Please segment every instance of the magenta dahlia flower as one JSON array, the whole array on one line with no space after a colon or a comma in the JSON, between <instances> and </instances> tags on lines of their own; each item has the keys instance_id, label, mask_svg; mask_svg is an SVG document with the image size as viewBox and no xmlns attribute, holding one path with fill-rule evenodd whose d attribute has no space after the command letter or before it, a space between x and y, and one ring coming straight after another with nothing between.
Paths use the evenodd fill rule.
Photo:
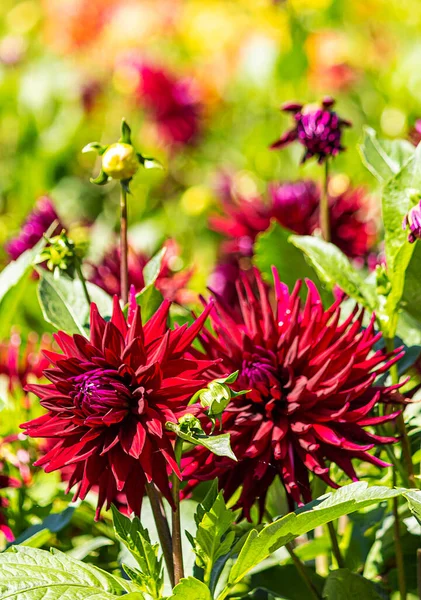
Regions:
<instances>
[{"instance_id":1,"label":"magenta dahlia flower","mask_svg":"<svg viewBox=\"0 0 421 600\"><path fill-rule=\"evenodd\" d=\"M49 197L45 196L37 200L34 208L22 226L19 234L8 242L5 247L6 250L12 260L16 260L22 253L34 247L44 234L57 219L58 223L57 228L51 235L57 235L63 228L52 201Z\"/></svg>"},{"instance_id":2,"label":"magenta dahlia flower","mask_svg":"<svg viewBox=\"0 0 421 600\"><path fill-rule=\"evenodd\" d=\"M167 69L142 62L135 58L125 61L138 75L138 83L135 93L136 101L146 109L151 117L155 122L159 132L165 142L172 145L187 145L196 141L201 129L201 105L190 81L179 78L169 71Z\"/></svg>"},{"instance_id":3,"label":"magenta dahlia flower","mask_svg":"<svg viewBox=\"0 0 421 600\"><path fill-rule=\"evenodd\" d=\"M305 147L305 152L302 159L302 163L316 155L319 163L323 163L331 156L336 156L339 152L344 150L341 140L343 127L349 127L352 123L341 118L332 110L335 100L329 96L323 99L321 108L314 109L311 107L305 107L301 104L293 102L289 102L283 105L282 110L286 112L291 112L295 121L295 126L282 135L282 137L271 145L271 149L280 149L295 141L297 141Z\"/></svg>"},{"instance_id":4,"label":"magenta dahlia flower","mask_svg":"<svg viewBox=\"0 0 421 600\"><path fill-rule=\"evenodd\" d=\"M130 511L139 514L146 483L153 482L172 505L172 499L167 472L172 472L181 477L175 458L170 434L165 430L165 422L175 421L186 412L189 398L209 381L205 373L215 362L192 357L191 346L211 309L210 305L191 326L184 325L172 331L167 326L170 303L166 300L146 324L142 324L139 306L133 307L133 295L128 320L125 319L116 296L112 318L108 322L100 316L94 303L91 308L90 339L78 335L70 336L60 331L54 338L64 354L45 352L54 366L44 372L51 383L46 385L29 385L28 389L37 395L47 412L40 417L21 426L29 437L46 438L54 442L48 452L35 463L47 472L64 469L71 472L68 489L76 486L74 497L83 499L92 487L98 487L97 519L103 504L109 505L118 497L123 498Z\"/></svg>"},{"instance_id":5,"label":"magenta dahlia flower","mask_svg":"<svg viewBox=\"0 0 421 600\"><path fill-rule=\"evenodd\" d=\"M374 315L366 329L362 328L363 312L357 308L340 324L341 300L337 300L328 310L324 309L318 292L312 281L307 281L307 299L303 307L299 294L301 281L290 294L274 269L276 304L275 311L270 305L269 294L257 272L255 280L260 293L254 293L247 279L243 277L238 284L242 315L242 323L234 322L231 308L217 300L212 316L213 334L205 330L200 337L208 359L220 358L228 372L240 370L234 388L240 390L250 389L250 393L233 399L222 416L222 430L230 434L232 448L238 459L237 463L205 453L199 446L185 459L183 475L188 482L187 493L197 482L218 477L227 498L240 490L237 505L249 519L252 505L258 501L262 513L268 488L277 475L281 478L291 505L311 501L309 474L315 474L332 487L339 487L329 476L329 463L334 463L353 480L358 480L351 460L358 459L382 467L387 465L369 451L379 445L396 441L393 437L381 437L371 431L372 427L393 419L400 413L376 416L374 410L378 404L389 402L396 387L382 387L374 383L379 374L383 373L403 355L398 350L388 355L373 348L381 336L374 331Z\"/></svg>"},{"instance_id":6,"label":"magenta dahlia flower","mask_svg":"<svg viewBox=\"0 0 421 600\"><path fill-rule=\"evenodd\" d=\"M12 531L8 525L7 519L5 514L5 510L9 506L9 502L7 498L0 496L0 532L2 532L8 542L15 540L14 535ZM6 475L0 475L0 491L9 488L15 488L20 487L20 483L17 479L10 477ZM0 467L2 466L0 462Z\"/></svg>"},{"instance_id":7,"label":"magenta dahlia flower","mask_svg":"<svg viewBox=\"0 0 421 600\"><path fill-rule=\"evenodd\" d=\"M312 180L299 180L292 182L287 182L279 184L272 183L269 188L272 204L270 211L271 215L284 227L300 235L310 235L318 225L318 209L320 201L320 190L318 185Z\"/></svg>"},{"instance_id":8,"label":"magenta dahlia flower","mask_svg":"<svg viewBox=\"0 0 421 600\"><path fill-rule=\"evenodd\" d=\"M277 184L273 183L269 186L269 202L264 202L263 198L246 199L225 194L222 199L223 216L211 216L208 223L212 229L224 235L228 240L222 244L222 253L231 259L233 254L250 258L253 254L253 245L258 234L265 231L269 227L271 219L275 219L279 224L295 233L302 235L311 235L319 226L320 187L310 179ZM332 242L352 259L365 259L372 249L377 239L377 224L371 199L363 188L349 188L340 194L330 196L329 207Z\"/></svg>"},{"instance_id":9,"label":"magenta dahlia flower","mask_svg":"<svg viewBox=\"0 0 421 600\"><path fill-rule=\"evenodd\" d=\"M176 272L172 271L170 265L179 258L179 248L174 240L168 240L164 245L167 250L162 261L160 272L156 281L155 285L165 299L183 304L196 299L195 295L186 288L193 273L193 269L187 269ZM96 264L90 263L90 271L88 279L112 296L114 295L121 296L120 270L120 249L116 244L105 254L100 263ZM146 254L129 247L128 262L129 283L133 286L136 292L142 290L145 284L143 273L144 268L151 257Z\"/></svg>"},{"instance_id":10,"label":"magenta dahlia flower","mask_svg":"<svg viewBox=\"0 0 421 600\"><path fill-rule=\"evenodd\" d=\"M421 239L421 200L417 205L410 209L406 216L404 218L402 226L405 231L409 227L408 237L408 241L413 244L417 239Z\"/></svg>"}]
</instances>

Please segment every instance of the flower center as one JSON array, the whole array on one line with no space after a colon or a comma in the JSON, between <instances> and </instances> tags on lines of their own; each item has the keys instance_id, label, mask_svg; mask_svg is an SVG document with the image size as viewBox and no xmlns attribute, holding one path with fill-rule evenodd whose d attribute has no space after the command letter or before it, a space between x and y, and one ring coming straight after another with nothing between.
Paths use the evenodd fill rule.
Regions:
<instances>
[{"instance_id":1,"label":"flower center","mask_svg":"<svg viewBox=\"0 0 421 600\"><path fill-rule=\"evenodd\" d=\"M72 378L73 388L71 395L74 401L75 413L85 420L89 418L90 422L97 419L101 423L109 424L121 421L130 409L133 399L130 390L120 375L114 370L100 369L96 369L76 376Z\"/></svg>"}]
</instances>

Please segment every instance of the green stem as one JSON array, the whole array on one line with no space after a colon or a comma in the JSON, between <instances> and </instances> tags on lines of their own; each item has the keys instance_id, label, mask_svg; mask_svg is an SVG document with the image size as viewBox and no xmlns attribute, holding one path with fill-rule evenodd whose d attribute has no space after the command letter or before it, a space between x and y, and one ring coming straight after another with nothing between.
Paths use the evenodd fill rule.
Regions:
<instances>
[{"instance_id":1,"label":"green stem","mask_svg":"<svg viewBox=\"0 0 421 600\"><path fill-rule=\"evenodd\" d=\"M417 549L417 574L418 592L419 597L421 600L421 549Z\"/></svg>"},{"instance_id":2,"label":"green stem","mask_svg":"<svg viewBox=\"0 0 421 600\"><path fill-rule=\"evenodd\" d=\"M342 556L339 545L335 528L333 522L328 522L327 525L328 530L331 542L331 546L332 552L336 560L338 568L346 568L345 562Z\"/></svg>"},{"instance_id":3,"label":"green stem","mask_svg":"<svg viewBox=\"0 0 421 600\"><path fill-rule=\"evenodd\" d=\"M173 543L172 552L172 556L174 567L174 573L175 585L177 585L184 576L184 574L181 528L180 505L180 480L174 472L171 477L172 483L172 492L175 509L172 513L172 539ZM177 437L175 444L175 457L178 465L180 465L183 445L183 440Z\"/></svg>"},{"instance_id":4,"label":"green stem","mask_svg":"<svg viewBox=\"0 0 421 600\"><path fill-rule=\"evenodd\" d=\"M172 587L175 585L174 572L174 567L172 555L172 542L171 535L167 519L155 485L152 483L146 483L146 490L151 506L160 542Z\"/></svg>"},{"instance_id":5,"label":"green stem","mask_svg":"<svg viewBox=\"0 0 421 600\"><path fill-rule=\"evenodd\" d=\"M287 543L285 546L300 576L307 587L309 591L312 598L316 600L321 600L322 598L318 591L315 587L309 575L305 566L295 553L293 547L291 543Z\"/></svg>"},{"instance_id":6,"label":"green stem","mask_svg":"<svg viewBox=\"0 0 421 600\"><path fill-rule=\"evenodd\" d=\"M329 201L328 187L329 179L329 162L326 158L325 165L324 176L323 189L320 200L320 226L323 238L326 242L330 242L331 238L330 233Z\"/></svg>"},{"instance_id":7,"label":"green stem","mask_svg":"<svg viewBox=\"0 0 421 600\"><path fill-rule=\"evenodd\" d=\"M417 488L417 484L415 476L415 471L412 460L410 443L402 412L397 418L396 421L397 428L401 439L402 457L406 467L410 488ZM392 384L397 384L399 381L399 377L397 364L395 363L390 368L390 372ZM394 340L390 338L385 339L386 348L388 353L393 352L394 348Z\"/></svg>"},{"instance_id":8,"label":"green stem","mask_svg":"<svg viewBox=\"0 0 421 600\"><path fill-rule=\"evenodd\" d=\"M87 287L85 278L82 272L81 265L80 261L78 259L76 262L76 269L79 279L81 282L84 294L89 307L91 306L91 299Z\"/></svg>"},{"instance_id":9,"label":"green stem","mask_svg":"<svg viewBox=\"0 0 421 600\"><path fill-rule=\"evenodd\" d=\"M398 575L398 582L400 594L400 600L406 600L407 596L404 566L404 560L401 539L398 506L398 497L392 499L393 507L394 525L394 542L396 559L396 563ZM402 448L402 456L406 465L409 480L414 482L414 471L408 438L404 421L401 414L402 419L400 424L397 419L398 430L401 436ZM399 374L396 362L390 369L392 384L399 383ZM389 353L394 351L394 341L391 337L385 339L386 348ZM397 472L395 468L392 470L393 482L394 488L397 483Z\"/></svg>"},{"instance_id":10,"label":"green stem","mask_svg":"<svg viewBox=\"0 0 421 600\"><path fill-rule=\"evenodd\" d=\"M404 566L404 558L401 540L398 506L398 499L396 496L393 500L394 529L394 540L396 559L396 563L398 575L398 582L400 594L400 600L406 600L407 596L406 584ZM393 471L393 485L396 486L396 471Z\"/></svg>"},{"instance_id":11,"label":"green stem","mask_svg":"<svg viewBox=\"0 0 421 600\"><path fill-rule=\"evenodd\" d=\"M127 213L127 192L122 183L121 185L120 204L120 274L121 298L124 305L128 303L129 284L128 283L128 241L127 230L128 226Z\"/></svg>"}]
</instances>

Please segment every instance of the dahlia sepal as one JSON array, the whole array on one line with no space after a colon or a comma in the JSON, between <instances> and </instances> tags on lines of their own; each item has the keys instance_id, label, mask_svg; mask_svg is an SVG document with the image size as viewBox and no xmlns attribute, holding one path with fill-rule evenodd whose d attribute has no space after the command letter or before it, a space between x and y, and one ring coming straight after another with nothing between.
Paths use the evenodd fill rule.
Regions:
<instances>
[{"instance_id":1,"label":"dahlia sepal","mask_svg":"<svg viewBox=\"0 0 421 600\"><path fill-rule=\"evenodd\" d=\"M101 156L107 150L108 146L109 145L103 145L98 142L90 142L92 143L88 143L82 150L82 153L86 153L91 151L95 151Z\"/></svg>"},{"instance_id":2,"label":"dahlia sepal","mask_svg":"<svg viewBox=\"0 0 421 600\"><path fill-rule=\"evenodd\" d=\"M199 420L191 414L186 414L178 423L166 422L166 429L173 432L180 438L196 446L202 446L217 456L230 458L234 461L238 461L231 448L229 434L224 434L216 436L208 436L204 431Z\"/></svg>"},{"instance_id":3,"label":"dahlia sepal","mask_svg":"<svg viewBox=\"0 0 421 600\"><path fill-rule=\"evenodd\" d=\"M223 412L231 401L231 399L250 392L251 390L234 391L227 384L236 382L239 372L238 370L224 378L220 378L208 383L207 388L198 391L190 400L189 405L193 404L199 399L202 408L206 409L206 415L212 423L211 433L213 433L217 420L220 419L220 431L222 427L221 417Z\"/></svg>"}]
</instances>

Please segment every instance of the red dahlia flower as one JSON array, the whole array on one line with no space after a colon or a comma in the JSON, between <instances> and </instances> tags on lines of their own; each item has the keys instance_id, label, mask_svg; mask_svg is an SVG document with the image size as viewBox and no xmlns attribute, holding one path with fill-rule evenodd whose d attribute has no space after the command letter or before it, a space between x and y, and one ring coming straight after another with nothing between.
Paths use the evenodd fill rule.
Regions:
<instances>
[{"instance_id":1,"label":"red dahlia flower","mask_svg":"<svg viewBox=\"0 0 421 600\"><path fill-rule=\"evenodd\" d=\"M38 335L34 332L29 333L26 342L22 344L22 339L17 330L11 330L10 339L0 342L0 375L7 377L8 390L10 394L19 399L23 400L24 407L28 409L30 405L29 400L25 392L25 387L28 383L42 379L44 370L49 366L49 362L43 354L43 350L51 349L52 345L52 338L47 334L43 335L40 343Z\"/></svg>"},{"instance_id":2,"label":"red dahlia flower","mask_svg":"<svg viewBox=\"0 0 421 600\"><path fill-rule=\"evenodd\" d=\"M22 226L19 235L8 242L5 247L7 252L12 260L16 260L22 253L34 247L55 220L59 220L56 230L51 235L57 235L63 228L52 201L49 197L44 196L37 201L34 208Z\"/></svg>"},{"instance_id":3,"label":"red dahlia flower","mask_svg":"<svg viewBox=\"0 0 421 600\"><path fill-rule=\"evenodd\" d=\"M167 421L175 422L186 410L188 399L209 380L204 374L215 362L193 358L191 351L191 345L210 311L210 305L191 326L184 325L174 330L168 329L167 324L170 303L166 300L146 324L142 324L139 306L131 307L127 321L115 296L112 319L108 322L100 316L94 303L91 308L90 339L78 335L70 336L61 331L54 337L64 354L46 352L54 367L44 372L51 383L47 385L31 385L27 388L40 397L42 406L47 410L46 414L22 426L28 436L53 439L54 445L34 464L49 472L66 467L72 471L69 481L69 489L76 485L75 498L84 498L93 485L98 487L97 518L104 503L109 507L116 497L124 498L130 511L139 514L146 482L153 482L171 504L172 500L167 472L171 471L180 476L169 433L164 429Z\"/></svg>"},{"instance_id":4,"label":"red dahlia flower","mask_svg":"<svg viewBox=\"0 0 421 600\"><path fill-rule=\"evenodd\" d=\"M325 162L328 157L335 156L344 150L341 141L343 127L349 127L352 123L341 118L331 109L336 101L333 98L327 97L323 99L321 108L314 109L310 106L305 108L301 103L289 102L283 105L282 110L293 113L293 117L295 122L295 126L282 135L282 137L271 145L271 149L280 149L288 145L294 141L300 142L305 148L305 152L302 159L302 163L316 155L319 163Z\"/></svg>"},{"instance_id":5,"label":"red dahlia flower","mask_svg":"<svg viewBox=\"0 0 421 600\"><path fill-rule=\"evenodd\" d=\"M313 473L334 488L338 486L329 476L329 462L337 465L353 480L358 480L351 459L360 459L378 466L387 466L384 462L368 452L378 445L395 441L393 437L381 437L365 429L394 419L398 413L374 417L371 412L378 404L390 401L394 387L381 387L375 384L376 377L385 371L403 355L397 351L386 356L382 351L373 351L381 335L374 332L374 316L366 328L362 328L363 311L357 308L340 324L341 300L337 300L329 309L324 310L318 291L311 281L307 281L308 295L303 307L299 295L301 283L297 283L291 295L274 270L276 302L276 311L269 304L269 294L257 272L256 281L260 293L255 294L244 276L238 285L242 314L242 322L235 321L231 308L218 300L212 318L215 334L206 331L200 336L208 359L221 358L228 373L239 369L239 376L233 387L239 390L250 389L250 393L233 399L222 416L222 431L230 433L232 449L238 458L238 463L206 453L198 447L185 459L183 475L189 481L187 491L198 482L218 477L227 498L241 488L238 504L249 519L252 506L257 499L262 513L268 488L276 476L280 477L291 504L311 501L309 474Z\"/></svg>"}]
</instances>

